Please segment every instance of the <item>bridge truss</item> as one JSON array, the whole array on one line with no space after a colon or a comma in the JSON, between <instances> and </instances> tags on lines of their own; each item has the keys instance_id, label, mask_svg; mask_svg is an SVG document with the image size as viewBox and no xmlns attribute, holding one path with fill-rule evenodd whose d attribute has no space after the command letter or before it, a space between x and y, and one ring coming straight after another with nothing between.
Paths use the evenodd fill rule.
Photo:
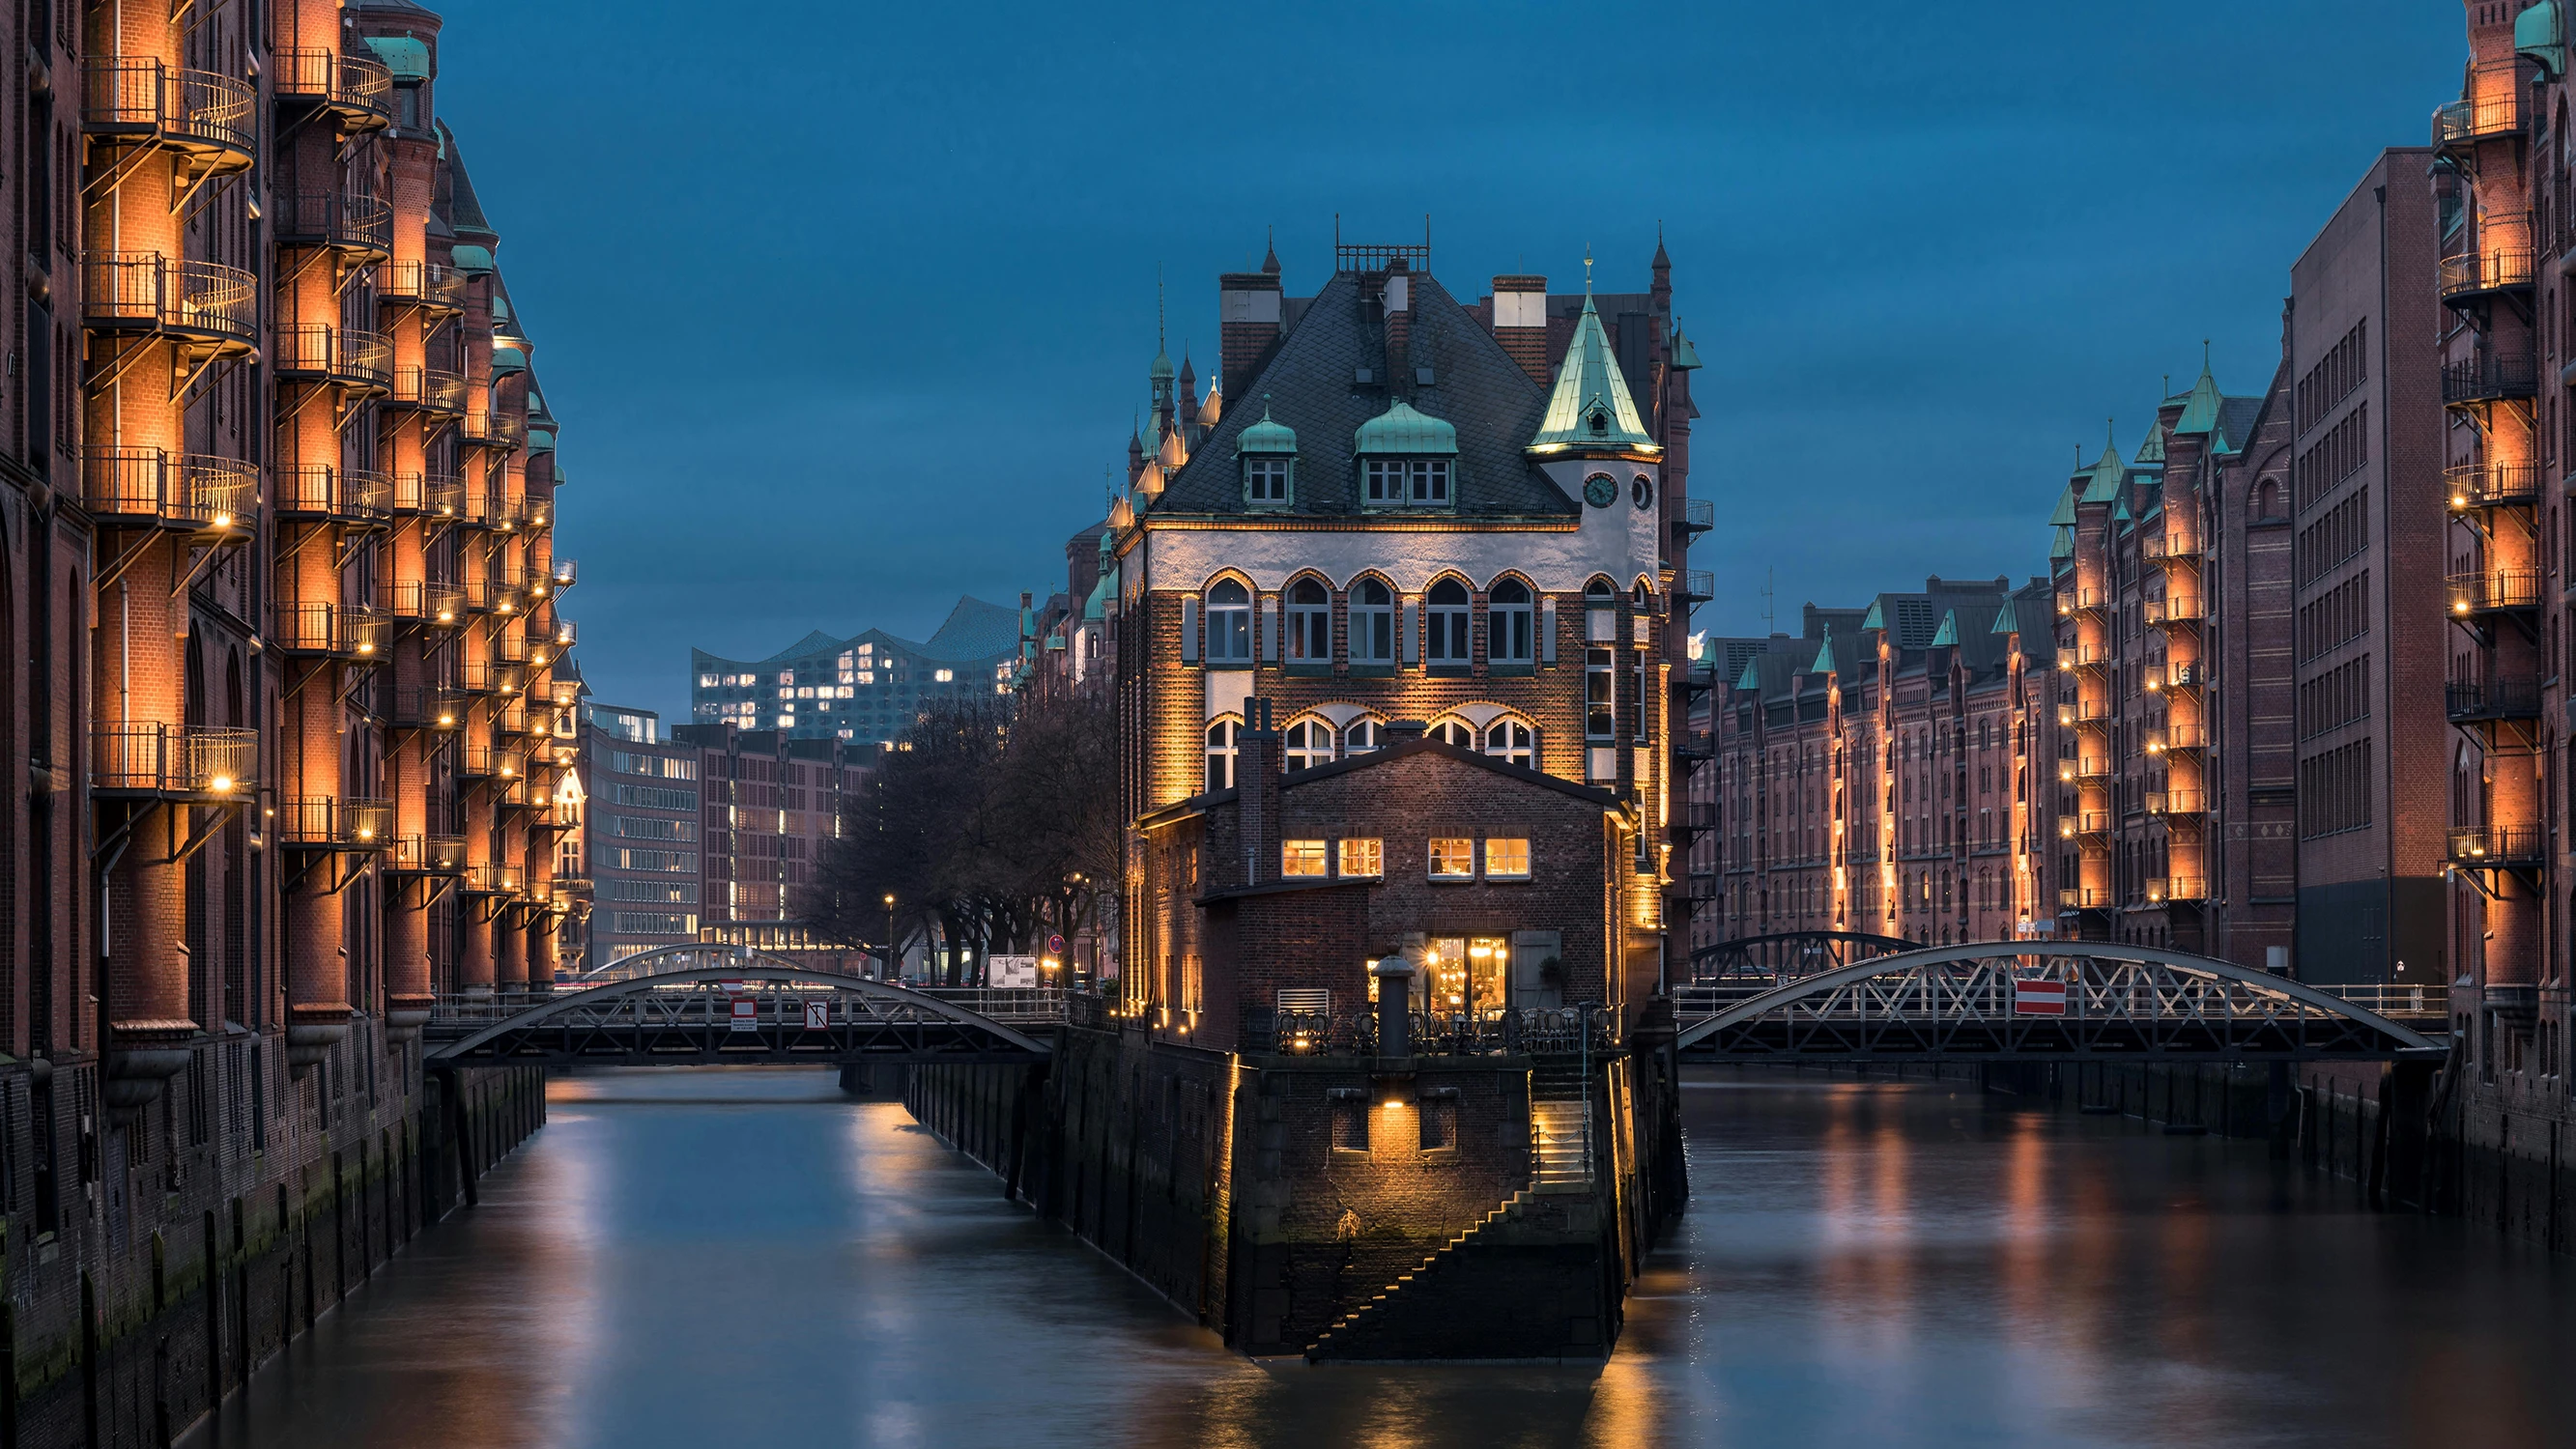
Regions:
<instances>
[{"instance_id":1,"label":"bridge truss","mask_svg":"<svg viewBox=\"0 0 2576 1449\"><path fill-rule=\"evenodd\" d=\"M1781 978L1810 975L1872 957L1915 950L1918 944L1899 938L1850 931L1808 930L1737 938L1698 948L1690 954L1693 973L1699 979L1762 976Z\"/></svg>"},{"instance_id":2,"label":"bridge truss","mask_svg":"<svg viewBox=\"0 0 2576 1449\"><path fill-rule=\"evenodd\" d=\"M2314 987L2214 959L2121 943L2002 941L1881 955L1772 986L1699 987L1676 993L1677 1047L1687 1058L1741 1061L2141 1061L2378 1060L2443 1053L2443 1045L2419 1029Z\"/></svg>"}]
</instances>

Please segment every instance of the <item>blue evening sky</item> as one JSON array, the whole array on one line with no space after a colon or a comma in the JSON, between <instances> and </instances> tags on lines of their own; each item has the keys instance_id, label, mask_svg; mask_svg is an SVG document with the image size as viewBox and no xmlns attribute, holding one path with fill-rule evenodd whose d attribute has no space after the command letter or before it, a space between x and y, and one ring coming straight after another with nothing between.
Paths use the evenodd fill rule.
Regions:
<instances>
[{"instance_id":1,"label":"blue evening sky","mask_svg":"<svg viewBox=\"0 0 2576 1449\"><path fill-rule=\"evenodd\" d=\"M2423 145L2431 109L2459 87L2463 10L2436 0L2052 3L1178 5L770 4L759 7L596 0L448 0L439 107L462 141L563 435L559 548L581 561L579 658L599 696L686 717L688 647L757 658L814 629L928 635L961 591L1003 604L1061 587L1063 539L1099 516L1154 354L1156 265L1170 277L1170 347L1212 368L1217 272L1251 265L1273 224L1289 290L1307 294L1329 273L1335 214L1356 240L1416 240L1430 214L1434 272L1469 299L1498 271L1535 270L1570 290L1591 245L1604 289L1642 289L1659 219L1673 260L1677 311L1701 352L1692 492L1716 499L1721 523L1691 560L1718 573L1700 628L1757 631L1768 570L1785 627L1801 602L2044 566L2047 512L2079 443L2098 451L2106 415L2133 449L2167 373L2187 385L2208 337L2223 387L2258 392L2274 367L2289 263L2383 145Z\"/></svg>"}]
</instances>

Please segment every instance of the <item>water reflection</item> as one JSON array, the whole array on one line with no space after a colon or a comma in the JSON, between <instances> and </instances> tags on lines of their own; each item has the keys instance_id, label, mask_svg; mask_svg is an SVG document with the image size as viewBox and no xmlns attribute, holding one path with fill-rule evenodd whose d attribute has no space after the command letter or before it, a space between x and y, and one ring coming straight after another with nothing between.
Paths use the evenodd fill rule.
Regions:
<instances>
[{"instance_id":1,"label":"water reflection","mask_svg":"<svg viewBox=\"0 0 2576 1449\"><path fill-rule=\"evenodd\" d=\"M2567 1265L2450 1224L2376 1215L2246 1147L2152 1134L2113 1120L2047 1115L1951 1086L1707 1077L1687 1092L1694 1202L1686 1224L1640 1279L1619 1353L1605 1366L1319 1368L1236 1359L1110 1262L1001 1201L995 1180L951 1155L890 1102L845 1100L824 1072L674 1070L593 1075L554 1083L551 1125L484 1183L482 1206L425 1236L225 1411L220 1440L265 1446L1066 1445L1228 1446L1647 1445L2511 1445L2567 1442L2576 1393L2558 1367L2576 1338Z\"/></svg>"}]
</instances>

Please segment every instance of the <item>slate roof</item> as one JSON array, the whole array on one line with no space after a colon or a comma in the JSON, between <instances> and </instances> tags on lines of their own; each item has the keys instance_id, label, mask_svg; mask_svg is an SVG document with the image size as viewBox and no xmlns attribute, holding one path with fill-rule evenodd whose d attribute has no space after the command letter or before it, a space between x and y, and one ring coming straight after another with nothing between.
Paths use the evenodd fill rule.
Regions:
<instances>
[{"instance_id":1,"label":"slate roof","mask_svg":"<svg viewBox=\"0 0 2576 1449\"><path fill-rule=\"evenodd\" d=\"M1299 447L1291 515L1350 515L1362 512L1353 442L1358 427L1388 410L1388 388L1354 383L1357 368L1387 378L1383 325L1362 320L1359 277L1342 273L1326 284L1303 310L1266 365L1145 511L1150 516L1230 515L1244 513L1235 438L1264 414L1294 430ZM1453 423L1458 433L1455 517L1571 517L1581 506L1532 465L1521 451L1538 429L1547 393L1430 274L1414 273L1410 290L1412 363L1432 368L1433 385L1398 390L1417 411Z\"/></svg>"},{"instance_id":2,"label":"slate roof","mask_svg":"<svg viewBox=\"0 0 2576 1449\"><path fill-rule=\"evenodd\" d=\"M447 152L451 194L449 200L449 221L457 236L490 244L499 240L480 205L454 135L441 120L438 127Z\"/></svg>"}]
</instances>

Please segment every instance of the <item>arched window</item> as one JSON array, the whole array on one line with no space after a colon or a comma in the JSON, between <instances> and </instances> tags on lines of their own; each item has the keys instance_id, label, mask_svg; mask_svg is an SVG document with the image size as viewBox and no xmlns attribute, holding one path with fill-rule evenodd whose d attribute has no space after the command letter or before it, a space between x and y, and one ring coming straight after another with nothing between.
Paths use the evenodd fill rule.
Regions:
<instances>
[{"instance_id":1,"label":"arched window","mask_svg":"<svg viewBox=\"0 0 2576 1449\"><path fill-rule=\"evenodd\" d=\"M1207 726L1206 737L1207 788L1211 792L1231 788L1235 785L1235 768L1241 724L1239 720L1229 716L1220 718Z\"/></svg>"},{"instance_id":2,"label":"arched window","mask_svg":"<svg viewBox=\"0 0 2576 1449\"><path fill-rule=\"evenodd\" d=\"M1385 735L1383 722L1373 717L1365 717L1349 723L1343 731L1343 754L1347 757L1373 752L1385 746Z\"/></svg>"},{"instance_id":3,"label":"arched window","mask_svg":"<svg viewBox=\"0 0 2576 1449\"><path fill-rule=\"evenodd\" d=\"M1500 664L1526 664L1532 661L1533 624L1532 599L1527 585L1516 579L1505 578L1494 585L1489 595L1488 618L1488 656L1492 662Z\"/></svg>"},{"instance_id":4,"label":"arched window","mask_svg":"<svg viewBox=\"0 0 2576 1449\"><path fill-rule=\"evenodd\" d=\"M1469 595L1456 579L1443 579L1434 585L1428 595L1428 634L1426 658L1433 665L1467 665L1470 661Z\"/></svg>"},{"instance_id":5,"label":"arched window","mask_svg":"<svg viewBox=\"0 0 2576 1449\"><path fill-rule=\"evenodd\" d=\"M1291 586L1287 603L1288 629L1288 657L1291 661L1329 662L1331 655L1331 622L1329 597L1322 584L1311 578L1303 578Z\"/></svg>"},{"instance_id":6,"label":"arched window","mask_svg":"<svg viewBox=\"0 0 2576 1449\"><path fill-rule=\"evenodd\" d=\"M1374 578L1363 578L1351 589L1349 599L1349 654L1353 663L1390 664L1394 661L1394 599L1391 591L1383 582Z\"/></svg>"},{"instance_id":7,"label":"arched window","mask_svg":"<svg viewBox=\"0 0 2576 1449\"><path fill-rule=\"evenodd\" d=\"M1207 658L1212 662L1249 663L1252 658L1252 612L1249 592L1236 580L1224 579L1211 586L1207 593Z\"/></svg>"},{"instance_id":8,"label":"arched window","mask_svg":"<svg viewBox=\"0 0 2576 1449\"><path fill-rule=\"evenodd\" d=\"M1524 721L1506 717L1493 721L1485 731L1484 752L1509 763L1536 768L1536 739L1534 730Z\"/></svg>"},{"instance_id":9,"label":"arched window","mask_svg":"<svg viewBox=\"0 0 2576 1449\"><path fill-rule=\"evenodd\" d=\"M1466 721L1455 718L1448 718L1434 722L1427 731L1427 737L1445 743L1468 749L1475 748L1475 731Z\"/></svg>"},{"instance_id":10,"label":"arched window","mask_svg":"<svg viewBox=\"0 0 2576 1449\"><path fill-rule=\"evenodd\" d=\"M1331 762L1334 758L1334 739L1332 727L1323 719L1308 717L1293 721L1283 734L1283 767L1292 770L1309 768Z\"/></svg>"},{"instance_id":11,"label":"arched window","mask_svg":"<svg viewBox=\"0 0 2576 1449\"><path fill-rule=\"evenodd\" d=\"M1633 586L1631 596L1631 604L1636 613L1643 615L1655 613L1655 601L1651 586L1641 578Z\"/></svg>"}]
</instances>

